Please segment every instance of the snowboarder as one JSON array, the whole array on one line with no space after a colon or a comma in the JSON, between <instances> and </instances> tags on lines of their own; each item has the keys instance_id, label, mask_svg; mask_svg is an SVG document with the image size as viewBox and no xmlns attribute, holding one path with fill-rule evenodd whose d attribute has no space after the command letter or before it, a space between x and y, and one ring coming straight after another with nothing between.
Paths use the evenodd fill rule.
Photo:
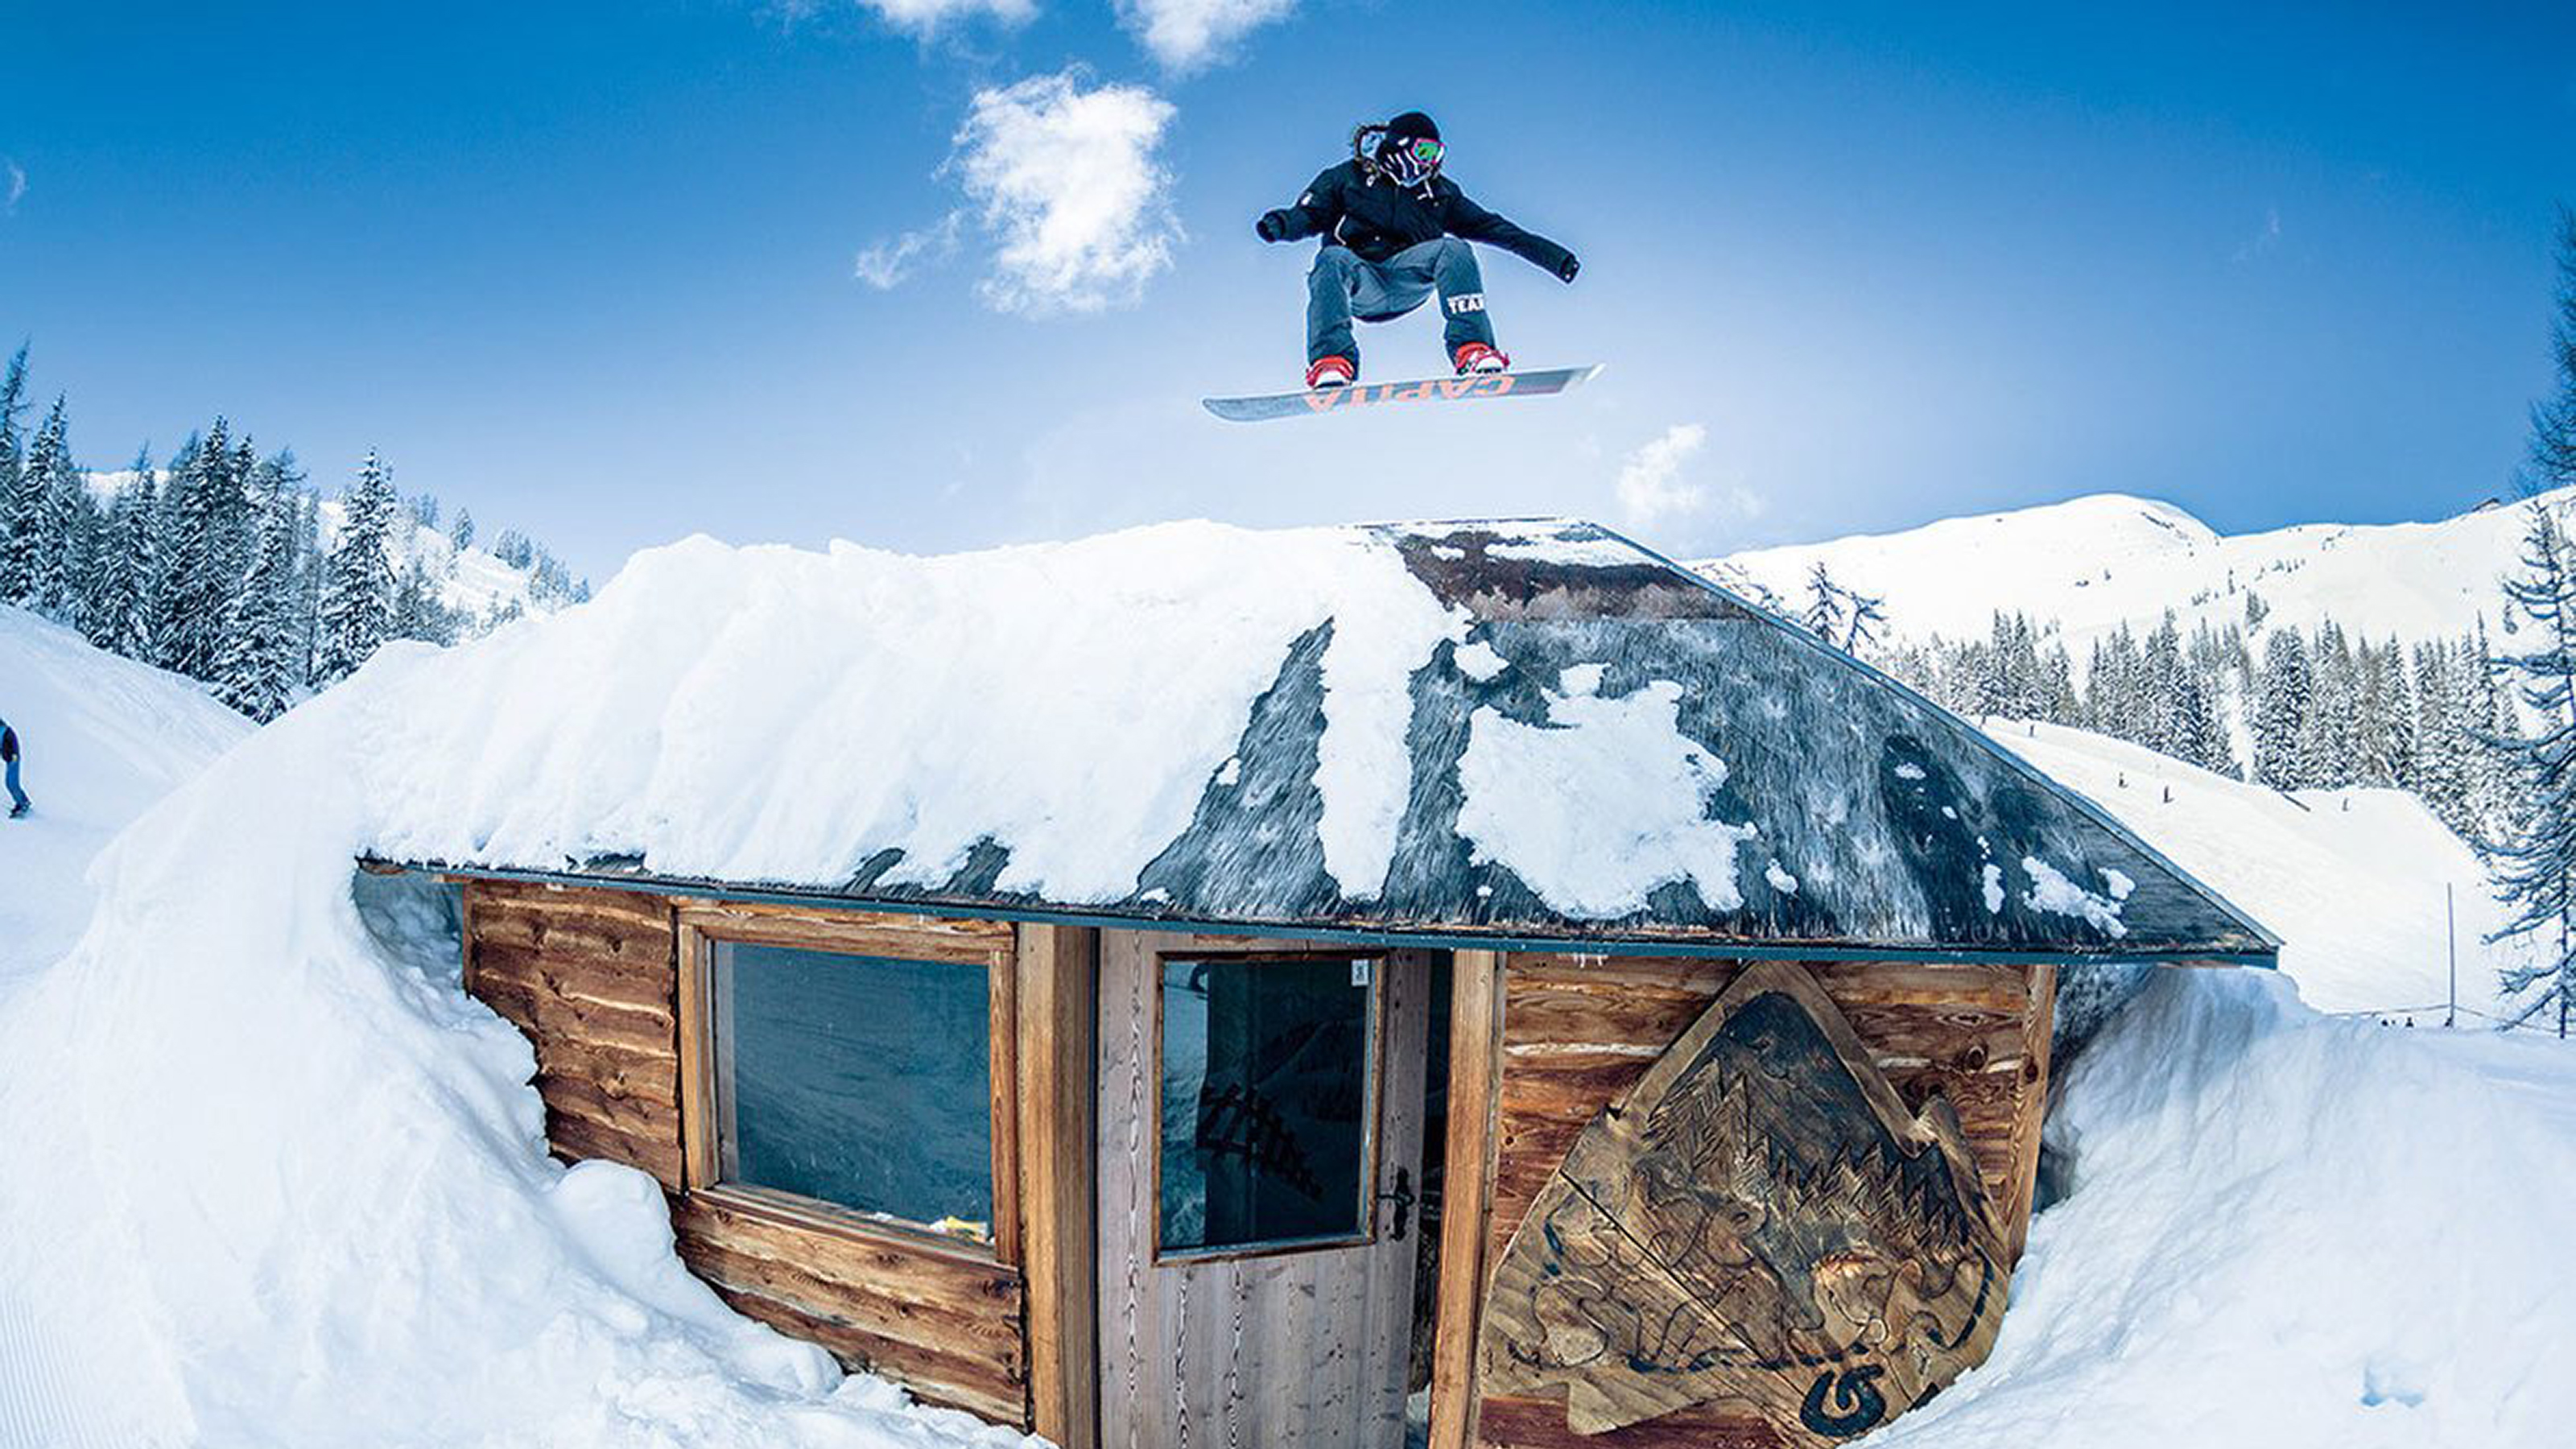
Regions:
<instances>
[{"instance_id":1,"label":"snowboarder","mask_svg":"<svg viewBox=\"0 0 2576 1449\"><path fill-rule=\"evenodd\" d=\"M1312 390L1348 386L1358 375L1352 321L1386 322L1411 312L1436 292L1443 304L1445 349L1459 375L1503 372L1511 360L1496 348L1472 240L1506 249L1571 284L1580 265L1571 251L1475 204L1441 171L1446 151L1433 119L1416 110L1354 130L1351 158L1320 173L1294 206L1268 211L1256 223L1256 234L1267 243L1325 237L1309 276L1307 386Z\"/></svg>"},{"instance_id":2,"label":"snowboarder","mask_svg":"<svg viewBox=\"0 0 2576 1449\"><path fill-rule=\"evenodd\" d=\"M31 808L29 799L20 785L20 742L14 731L5 720L0 720L0 762L4 762L6 789L12 801L9 819L25 818Z\"/></svg>"}]
</instances>

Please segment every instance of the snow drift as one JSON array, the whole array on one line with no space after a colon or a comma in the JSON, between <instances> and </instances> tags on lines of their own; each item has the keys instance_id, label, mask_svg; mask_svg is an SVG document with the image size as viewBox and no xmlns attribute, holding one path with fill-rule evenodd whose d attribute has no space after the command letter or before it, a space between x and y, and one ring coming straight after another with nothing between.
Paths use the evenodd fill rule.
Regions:
<instances>
[{"instance_id":1,"label":"snow drift","mask_svg":"<svg viewBox=\"0 0 2576 1449\"><path fill-rule=\"evenodd\" d=\"M0 1424L44 1422L57 1442L907 1446L1017 1443L1019 1436L930 1410L728 1311L673 1258L657 1188L629 1168L548 1160L527 1042L461 990L436 922L357 906L352 857L652 837L716 872L819 869L849 810L909 819L929 849L965 836L959 799L916 797L843 727L845 692L909 678L974 684L992 719L974 726L904 713L943 689L876 699L870 712L1030 823L1028 838L1117 855L1185 812L1126 762L1174 750L1220 769L1251 700L1320 602L1370 624L1328 673L1334 710L1394 708L1415 651L1446 626L1321 536L1251 535L1198 524L947 560L682 545L640 556L595 603L446 653L401 646L247 741L147 813L97 860L98 910L68 957L0 1002L1 1293L59 1353L0 1379ZM2074 1065L2052 1131L2072 1164L2073 1196L2041 1217L1995 1360L1872 1442L1962 1448L1999 1442L2544 1445L2576 1417L2576 1387L2546 1357L2576 1324L2541 1268L2576 1229L2575 1070L2552 1047L2323 1021L2251 973L2170 972ZM1169 674L1135 620L1187 617L1212 638L1253 640L1240 679L1219 659L1177 719L1132 718L1138 739L1069 739L1051 731L1070 696L1091 716L1119 714L1099 696ZM998 579L1066 601L1024 671L981 667ZM798 667L853 618L903 651L863 678L811 678ZM1343 755L1354 784L1329 827L1349 851L1374 852L1384 816L1376 763ZM1076 819L1026 780L1083 773L1082 799L1139 794L1125 815ZM673 700L737 699L760 725L714 730ZM554 699L551 720L495 707L535 679Z\"/></svg>"}]
</instances>

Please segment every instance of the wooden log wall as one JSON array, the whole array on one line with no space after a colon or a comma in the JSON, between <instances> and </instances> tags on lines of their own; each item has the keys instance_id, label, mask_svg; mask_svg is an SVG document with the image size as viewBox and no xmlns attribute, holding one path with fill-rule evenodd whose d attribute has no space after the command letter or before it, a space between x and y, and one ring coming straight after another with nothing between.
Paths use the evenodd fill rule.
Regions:
<instances>
[{"instance_id":1,"label":"wooden log wall","mask_svg":"<svg viewBox=\"0 0 2576 1449\"><path fill-rule=\"evenodd\" d=\"M680 1037L679 902L654 894L473 879L464 882L467 988L527 1034L535 1048L549 1146L559 1158L620 1161L652 1174L669 1193L679 1255L740 1312L830 1350L843 1364L900 1382L923 1399L1024 1428L1033 1426L1026 1282L1018 1263L889 1233L856 1233L830 1218L690 1177L682 1118L688 1102ZM902 954L908 942L934 958L953 954L964 924L828 911L819 930L845 929L844 947ZM1050 1386L1046 1428L1069 1444L1086 1440L1087 1397L1059 1382ZM973 922L969 934L1012 960L1010 927ZM1042 958L1050 971L1088 967L1088 956L1059 944ZM1015 1081L997 1081L998 1119L1015 1136ZM998 1232L1003 1258L1017 1259L1021 1224L1016 1216ZM1015 994L1007 981L997 996L1004 1032L1026 1032L1008 1012ZM1079 1274L1088 1279L1088 1218L1066 1230L1080 1245ZM1077 970L1046 999L1054 1006L1090 984ZM1050 1309L1049 1322L1089 1310L1088 1295ZM1087 1145L1088 1119L1076 1111L1075 1128ZM710 903L692 901L693 919L707 914ZM1088 1325L1066 1330L1079 1346Z\"/></svg>"},{"instance_id":2,"label":"wooden log wall","mask_svg":"<svg viewBox=\"0 0 2576 1449\"><path fill-rule=\"evenodd\" d=\"M464 886L465 986L528 1035L537 1052L536 1086L545 1103L547 1140L559 1158L606 1158L640 1168L676 1193L682 1186L673 912L663 898L629 892L468 881Z\"/></svg>"},{"instance_id":3,"label":"wooden log wall","mask_svg":"<svg viewBox=\"0 0 2576 1449\"><path fill-rule=\"evenodd\" d=\"M1738 974L1742 963L1713 960L1515 953L1506 958L1502 1053L1491 1207L1481 1281L1584 1126L1629 1089ZM2054 992L2052 968L1831 962L1808 967L1872 1053L1873 1060L1915 1112L1936 1092L1951 1101L2017 1257L2028 1220L2035 1178ZM1491 1449L1644 1449L1683 1445L1767 1449L1779 1441L1765 1426L1702 1407L1587 1439L1568 1430L1563 1402L1482 1396L1474 1441Z\"/></svg>"}]
</instances>

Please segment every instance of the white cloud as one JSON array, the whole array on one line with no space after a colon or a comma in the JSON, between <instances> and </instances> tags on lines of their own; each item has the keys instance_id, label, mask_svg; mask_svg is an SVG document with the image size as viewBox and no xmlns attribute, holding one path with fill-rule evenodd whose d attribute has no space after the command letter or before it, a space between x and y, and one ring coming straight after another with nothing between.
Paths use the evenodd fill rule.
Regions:
<instances>
[{"instance_id":1,"label":"white cloud","mask_svg":"<svg viewBox=\"0 0 2576 1449\"><path fill-rule=\"evenodd\" d=\"M984 15L1010 25L1030 20L1037 11L1033 0L858 0L862 8L871 11L896 28L924 35L937 31L952 22ZM821 0L788 0L783 7L790 16L809 14L821 8Z\"/></svg>"},{"instance_id":2,"label":"white cloud","mask_svg":"<svg viewBox=\"0 0 2576 1449\"><path fill-rule=\"evenodd\" d=\"M853 273L858 279L879 290L890 290L907 281L921 262L942 260L954 253L964 212L953 212L932 227L906 232L889 241L878 242L863 250L855 259Z\"/></svg>"},{"instance_id":3,"label":"white cloud","mask_svg":"<svg viewBox=\"0 0 2576 1449\"><path fill-rule=\"evenodd\" d=\"M1110 84L1083 90L1076 69L977 93L945 170L958 177L978 225L995 247L990 271L977 290L996 311L1041 316L1061 312L1091 312L1136 301L1150 277L1168 268L1182 232L1169 200L1171 177L1155 158L1175 109L1146 87Z\"/></svg>"},{"instance_id":4,"label":"white cloud","mask_svg":"<svg viewBox=\"0 0 2576 1449\"><path fill-rule=\"evenodd\" d=\"M1628 455L1623 463L1616 484L1617 501L1628 522L1643 526L1701 511L1708 501L1705 488L1680 476L1686 464L1704 448L1707 430L1701 423L1675 424Z\"/></svg>"},{"instance_id":5,"label":"white cloud","mask_svg":"<svg viewBox=\"0 0 2576 1449\"><path fill-rule=\"evenodd\" d=\"M5 188L5 200L0 200L0 214L14 213L16 206L28 189L27 172L12 158L0 161L0 166L5 166L6 180Z\"/></svg>"},{"instance_id":6,"label":"white cloud","mask_svg":"<svg viewBox=\"0 0 2576 1449\"><path fill-rule=\"evenodd\" d=\"M1243 35L1258 27L1284 17L1294 9L1296 0L1118 0L1117 9L1122 23L1164 67L1175 73L1186 73L1223 58Z\"/></svg>"}]
</instances>

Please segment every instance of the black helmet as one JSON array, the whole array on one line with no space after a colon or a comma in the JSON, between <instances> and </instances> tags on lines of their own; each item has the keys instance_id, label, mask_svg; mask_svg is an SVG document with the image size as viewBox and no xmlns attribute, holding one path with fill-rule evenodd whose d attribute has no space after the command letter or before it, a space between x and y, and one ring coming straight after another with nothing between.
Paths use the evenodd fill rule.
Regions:
<instances>
[{"instance_id":1,"label":"black helmet","mask_svg":"<svg viewBox=\"0 0 2576 1449\"><path fill-rule=\"evenodd\" d=\"M1424 183L1439 171L1445 153L1438 128L1429 115L1413 110L1392 118L1385 126L1371 159L1378 170L1398 185L1410 187Z\"/></svg>"}]
</instances>

